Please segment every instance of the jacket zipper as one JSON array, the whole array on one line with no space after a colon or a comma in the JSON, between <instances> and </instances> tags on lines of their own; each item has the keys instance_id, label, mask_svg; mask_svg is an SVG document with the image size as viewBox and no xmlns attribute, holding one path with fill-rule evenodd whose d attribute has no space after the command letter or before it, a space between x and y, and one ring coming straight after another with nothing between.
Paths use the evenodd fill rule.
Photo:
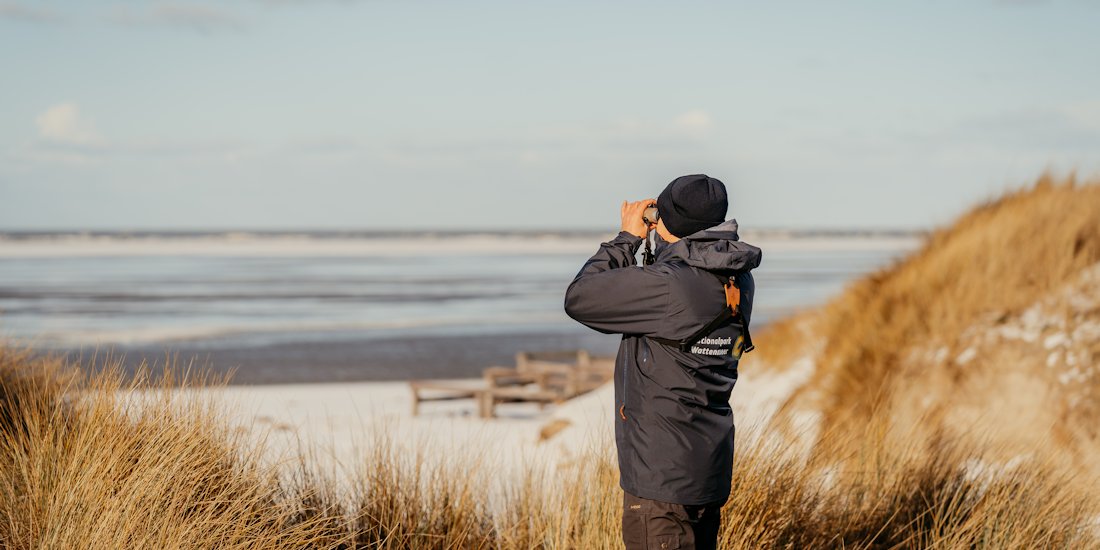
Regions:
<instances>
[{"instance_id":1,"label":"jacket zipper","mask_svg":"<svg viewBox=\"0 0 1100 550\"><path fill-rule=\"evenodd\" d=\"M627 418L624 411L625 407L626 398L628 389L627 384L627 366L624 364L622 367L622 385L623 389L622 400L618 411L621 418L624 422Z\"/></svg>"},{"instance_id":2,"label":"jacket zipper","mask_svg":"<svg viewBox=\"0 0 1100 550\"><path fill-rule=\"evenodd\" d=\"M625 413L625 405L628 393L628 374L627 369L624 365L623 372L623 393L622 402L619 408L619 414L622 420L627 420ZM648 359L648 346L642 339L641 343L642 357L642 362L645 363Z\"/></svg>"}]
</instances>

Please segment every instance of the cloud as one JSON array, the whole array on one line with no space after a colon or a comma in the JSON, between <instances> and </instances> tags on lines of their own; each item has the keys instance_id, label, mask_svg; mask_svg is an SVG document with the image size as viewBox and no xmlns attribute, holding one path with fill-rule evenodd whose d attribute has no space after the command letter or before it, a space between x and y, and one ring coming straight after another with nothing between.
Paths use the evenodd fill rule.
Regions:
<instances>
[{"instance_id":1,"label":"cloud","mask_svg":"<svg viewBox=\"0 0 1100 550\"><path fill-rule=\"evenodd\" d=\"M681 129L689 131L701 131L709 129L713 125L713 121L710 115L704 111L700 110L690 110L675 117L674 122L675 126Z\"/></svg>"},{"instance_id":2,"label":"cloud","mask_svg":"<svg viewBox=\"0 0 1100 550\"><path fill-rule=\"evenodd\" d=\"M245 21L233 13L210 5L177 3L161 3L148 10L139 12L126 9L117 10L111 18L114 22L124 25L137 27L144 26L179 28L207 34L223 31L242 30Z\"/></svg>"},{"instance_id":3,"label":"cloud","mask_svg":"<svg viewBox=\"0 0 1100 550\"><path fill-rule=\"evenodd\" d=\"M152 137L130 138L115 136L107 137L100 133L91 119L86 116L75 102L67 101L53 105L34 118L37 134L0 151L0 166L5 156L15 165L88 165L125 162L149 162L158 163L168 161L202 163L225 163L260 158L266 155L284 156L287 152L260 143L226 137L199 140ZM320 150L316 155L333 154L330 150L348 149L349 144L330 140L312 145Z\"/></svg>"},{"instance_id":4,"label":"cloud","mask_svg":"<svg viewBox=\"0 0 1100 550\"><path fill-rule=\"evenodd\" d=\"M103 140L96 130L93 123L81 115L78 106L72 102L65 102L51 107L38 116L35 121L41 137L55 143L71 145L88 145L101 144Z\"/></svg>"},{"instance_id":5,"label":"cloud","mask_svg":"<svg viewBox=\"0 0 1100 550\"><path fill-rule=\"evenodd\" d=\"M26 6L17 2L9 2L5 1L0 3L0 18L26 21L38 23L51 23L60 21L64 18L56 12L48 10Z\"/></svg>"},{"instance_id":6,"label":"cloud","mask_svg":"<svg viewBox=\"0 0 1100 550\"><path fill-rule=\"evenodd\" d=\"M1083 127L1090 128L1094 131L1100 133L1100 100L1087 100L1085 101L1075 102L1062 105L1059 110L1066 118L1075 121Z\"/></svg>"}]
</instances>

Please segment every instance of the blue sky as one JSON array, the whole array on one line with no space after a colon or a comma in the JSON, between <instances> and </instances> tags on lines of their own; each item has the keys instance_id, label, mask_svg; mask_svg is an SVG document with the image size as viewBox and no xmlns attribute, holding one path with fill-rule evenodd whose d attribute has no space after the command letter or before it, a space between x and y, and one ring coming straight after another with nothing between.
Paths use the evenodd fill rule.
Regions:
<instances>
[{"instance_id":1,"label":"blue sky","mask_svg":"<svg viewBox=\"0 0 1100 550\"><path fill-rule=\"evenodd\" d=\"M731 214L745 226L926 228L947 221L973 203L1032 180L1045 169L1091 177L1100 171L1100 1L732 2L512 2L243 0L216 2L0 2L0 228L615 228L621 199L654 196L678 174L704 172L724 180L730 188Z\"/></svg>"}]
</instances>

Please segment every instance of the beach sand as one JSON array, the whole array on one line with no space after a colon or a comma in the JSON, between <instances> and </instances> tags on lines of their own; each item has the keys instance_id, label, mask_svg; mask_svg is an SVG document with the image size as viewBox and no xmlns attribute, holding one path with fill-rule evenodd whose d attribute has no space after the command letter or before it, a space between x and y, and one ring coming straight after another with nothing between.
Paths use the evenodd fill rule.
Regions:
<instances>
[{"instance_id":1,"label":"beach sand","mask_svg":"<svg viewBox=\"0 0 1100 550\"><path fill-rule=\"evenodd\" d=\"M422 403L420 416L412 416L412 394L407 382L388 381L380 382L232 386L195 390L226 408L236 426L266 440L271 459L293 465L296 453L307 450L322 468L348 472L369 458L373 439L382 436L427 460L455 461L474 460L494 469L502 479L529 472L531 468L561 469L591 452L612 452L615 403L611 383L559 405L551 405L542 410L535 404L502 404L497 407L497 419L480 419L473 399ZM793 389L802 383L812 369L794 370L777 374L756 374L750 370L742 372L732 395L739 444L746 444ZM546 427L561 428L549 438L539 437ZM479 379L461 379L458 383L479 384Z\"/></svg>"}]
</instances>

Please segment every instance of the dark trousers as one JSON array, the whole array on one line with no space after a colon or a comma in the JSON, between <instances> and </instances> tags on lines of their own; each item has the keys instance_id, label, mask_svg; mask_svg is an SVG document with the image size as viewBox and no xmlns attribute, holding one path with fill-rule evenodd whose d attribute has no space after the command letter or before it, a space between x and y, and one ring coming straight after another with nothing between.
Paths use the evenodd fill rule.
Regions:
<instances>
[{"instance_id":1,"label":"dark trousers","mask_svg":"<svg viewBox=\"0 0 1100 550\"><path fill-rule=\"evenodd\" d=\"M716 550L720 522L722 502L718 502L704 505L685 505L669 503L646 499L624 492L622 530L623 541L627 550Z\"/></svg>"}]
</instances>

